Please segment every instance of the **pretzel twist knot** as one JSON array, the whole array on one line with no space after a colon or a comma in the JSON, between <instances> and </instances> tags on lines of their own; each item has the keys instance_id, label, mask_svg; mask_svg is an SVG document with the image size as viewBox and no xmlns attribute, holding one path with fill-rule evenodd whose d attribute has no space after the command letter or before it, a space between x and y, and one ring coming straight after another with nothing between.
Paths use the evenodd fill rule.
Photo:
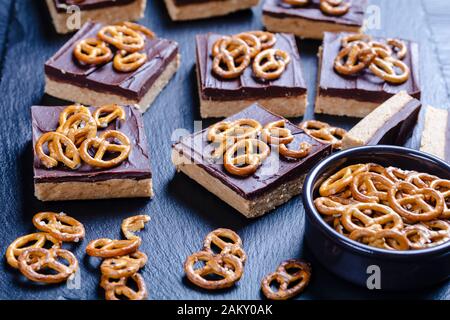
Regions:
<instances>
[{"instance_id":1,"label":"pretzel twist knot","mask_svg":"<svg viewBox=\"0 0 450 320\"><path fill-rule=\"evenodd\" d=\"M102 106L96 109L93 114L93 117L96 123L99 128L104 128L108 127L109 123L116 119L123 120L121 121L125 120L126 116L124 109L120 106L116 104L112 104L108 105Z\"/></svg>"},{"instance_id":2,"label":"pretzel twist knot","mask_svg":"<svg viewBox=\"0 0 450 320\"><path fill-rule=\"evenodd\" d=\"M63 213L46 212L42 212L35 215L32 221L34 225L37 229L48 233L58 240L64 242L77 242L84 238L85 234L85 230L83 224L77 220Z\"/></svg>"},{"instance_id":3,"label":"pretzel twist knot","mask_svg":"<svg viewBox=\"0 0 450 320\"><path fill-rule=\"evenodd\" d=\"M136 252L123 256L113 258L105 259L102 263L100 267L102 275L112 279L118 279L126 277L130 277L135 274L139 271L139 269L143 268L147 262L148 258L146 254L137 250Z\"/></svg>"},{"instance_id":4,"label":"pretzel twist knot","mask_svg":"<svg viewBox=\"0 0 450 320\"><path fill-rule=\"evenodd\" d=\"M60 161L69 168L74 170L80 166L80 155L78 150L74 143L71 139L60 133L56 132L47 132L40 137L36 143L35 147L35 151L39 159L45 167L50 168L56 167ZM47 144L50 152L48 156L44 151L44 145ZM65 151L63 148L64 145Z\"/></svg>"},{"instance_id":5,"label":"pretzel twist knot","mask_svg":"<svg viewBox=\"0 0 450 320\"><path fill-rule=\"evenodd\" d=\"M128 53L127 51L121 50L115 56L113 61L113 65L116 70L122 72L130 72L136 70L146 63L147 59L147 54L138 52Z\"/></svg>"},{"instance_id":6,"label":"pretzel twist knot","mask_svg":"<svg viewBox=\"0 0 450 320\"><path fill-rule=\"evenodd\" d=\"M80 40L75 46L74 49L74 56L81 62L85 64L92 65L96 65L105 63L110 61L113 57L111 49L107 46L105 42L98 39L92 38Z\"/></svg>"},{"instance_id":7,"label":"pretzel twist knot","mask_svg":"<svg viewBox=\"0 0 450 320\"><path fill-rule=\"evenodd\" d=\"M223 37L217 45L218 47L213 48L213 56L214 56L212 68L215 74L225 79L233 79L239 77L250 64L251 58L250 48L245 41L235 37Z\"/></svg>"},{"instance_id":8,"label":"pretzel twist knot","mask_svg":"<svg viewBox=\"0 0 450 320\"><path fill-rule=\"evenodd\" d=\"M224 159L224 167L230 174L241 176L248 176L254 173L262 163L270 154L270 147L264 142L257 139L245 139L238 141L225 152Z\"/></svg>"},{"instance_id":9,"label":"pretzel twist knot","mask_svg":"<svg viewBox=\"0 0 450 320\"><path fill-rule=\"evenodd\" d=\"M316 140L320 141L320 142L332 144L334 150L340 149L342 146L342 140L347 131L341 128L333 127L326 123L315 120L309 120L301 123L300 128L308 135Z\"/></svg>"},{"instance_id":10,"label":"pretzel twist knot","mask_svg":"<svg viewBox=\"0 0 450 320\"><path fill-rule=\"evenodd\" d=\"M277 79L281 76L284 71L286 67L290 62L290 57L288 53L282 50L276 49L266 49L258 54L255 58L253 62L253 70L256 76L262 79L267 80L272 80Z\"/></svg>"},{"instance_id":11,"label":"pretzel twist knot","mask_svg":"<svg viewBox=\"0 0 450 320\"><path fill-rule=\"evenodd\" d=\"M97 239L90 242L86 248L86 253L90 256L105 258L110 258L122 256L130 254L137 251L137 250L141 244L141 239L137 237L130 240L113 240L105 238Z\"/></svg>"},{"instance_id":12,"label":"pretzel twist knot","mask_svg":"<svg viewBox=\"0 0 450 320\"><path fill-rule=\"evenodd\" d=\"M105 26L99 31L97 36L102 40L114 46L120 50L124 50L131 53L139 51L144 49L145 41L143 37L136 31L128 27L124 26Z\"/></svg>"},{"instance_id":13,"label":"pretzel twist knot","mask_svg":"<svg viewBox=\"0 0 450 320\"><path fill-rule=\"evenodd\" d=\"M208 234L204 241L203 250L209 253L214 254L213 246L217 247L221 251L217 254L230 254L237 257L244 265L248 257L242 247L242 241L238 234L233 231L229 229L220 228L215 230Z\"/></svg>"},{"instance_id":14,"label":"pretzel twist knot","mask_svg":"<svg viewBox=\"0 0 450 320\"><path fill-rule=\"evenodd\" d=\"M351 2L349 2L342 0L320 0L320 7L321 11L329 15L337 16L341 16L349 12L351 6Z\"/></svg>"},{"instance_id":15,"label":"pretzel twist knot","mask_svg":"<svg viewBox=\"0 0 450 320\"><path fill-rule=\"evenodd\" d=\"M101 287L105 290L105 294L106 300L120 300L119 297L124 296L130 300L142 300L147 299L148 293L144 279L140 274L136 273L129 277L123 277L116 281L111 281L109 277L105 275L102 276L101 281ZM137 287L137 291L130 286L129 285L130 280L134 282L136 287Z\"/></svg>"}]
</instances>

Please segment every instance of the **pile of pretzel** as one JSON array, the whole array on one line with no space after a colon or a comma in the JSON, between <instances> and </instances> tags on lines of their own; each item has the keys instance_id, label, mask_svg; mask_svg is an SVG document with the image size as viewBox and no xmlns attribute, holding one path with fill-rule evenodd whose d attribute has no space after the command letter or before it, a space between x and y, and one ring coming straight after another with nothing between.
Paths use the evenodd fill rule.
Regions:
<instances>
[{"instance_id":1,"label":"pile of pretzel","mask_svg":"<svg viewBox=\"0 0 450 320\"><path fill-rule=\"evenodd\" d=\"M223 121L215 124L208 129L207 134L207 140L212 143L218 145L210 155L206 155L217 159L223 157L224 168L231 174L239 176L248 176L256 172L256 171L266 158L270 155L272 147L276 147L281 155L288 158L299 159L306 157L310 152L312 147L309 143L305 142L300 143L298 149L291 149L287 146L294 141L294 137L290 129L286 128L286 120L281 120L269 123L263 127L259 122L253 119L239 119L231 122Z\"/></svg>"},{"instance_id":2,"label":"pile of pretzel","mask_svg":"<svg viewBox=\"0 0 450 320\"><path fill-rule=\"evenodd\" d=\"M334 69L339 73L347 76L357 74L368 68L371 72L384 81L394 84L401 84L407 81L410 75L410 68L402 61L407 54L408 50L404 42L396 39L388 39L386 44L381 42L375 41L368 35L364 34L351 34L341 39L341 44L342 48L336 57L334 63Z\"/></svg>"},{"instance_id":3,"label":"pile of pretzel","mask_svg":"<svg viewBox=\"0 0 450 320\"><path fill-rule=\"evenodd\" d=\"M135 232L142 230L144 226L151 218L146 215L137 215L123 220L121 227L125 240L114 240L106 238L97 239L90 242L86 248L86 253L90 256L102 258L104 259L100 267L102 275L100 285L105 291L105 296L107 300L119 300L122 296L130 300L142 300L146 299L148 295L144 278L137 272L146 265L148 259L146 254L138 250L142 242L141 238L135 235ZM137 292L129 283L134 282L137 288Z\"/></svg>"},{"instance_id":4,"label":"pile of pretzel","mask_svg":"<svg viewBox=\"0 0 450 320\"><path fill-rule=\"evenodd\" d=\"M233 231L229 229L219 228L209 233L204 240L203 245L203 249L193 254L186 259L184 266L184 270L187 277L192 283L204 289L213 290L228 288L232 286L242 278L242 277L247 256L243 248L243 244L241 238Z\"/></svg>"},{"instance_id":5,"label":"pile of pretzel","mask_svg":"<svg viewBox=\"0 0 450 320\"><path fill-rule=\"evenodd\" d=\"M330 15L337 16L341 16L347 13L351 6L351 2L343 0L320 0L320 10L324 13ZM281 0L285 3L291 5L295 7L304 7L310 4L311 0Z\"/></svg>"},{"instance_id":6,"label":"pile of pretzel","mask_svg":"<svg viewBox=\"0 0 450 320\"><path fill-rule=\"evenodd\" d=\"M273 48L277 40L275 35L269 32L261 31L250 31L234 35L222 37L214 43L212 50L213 62L212 69L215 74L225 79L233 79L242 75L247 67L252 63L253 72L256 77L265 80L271 80L278 79L284 72L291 59L288 53L282 50Z\"/></svg>"},{"instance_id":7,"label":"pile of pretzel","mask_svg":"<svg viewBox=\"0 0 450 320\"><path fill-rule=\"evenodd\" d=\"M334 150L338 150L342 148L342 140L347 131L341 128L331 126L327 123L315 120L308 120L310 121L305 121L300 124L300 128L308 135L313 138L323 143L332 144Z\"/></svg>"},{"instance_id":8,"label":"pile of pretzel","mask_svg":"<svg viewBox=\"0 0 450 320\"><path fill-rule=\"evenodd\" d=\"M85 237L85 230L83 224L71 217L63 213L42 212L35 215L32 220L33 224L40 232L29 234L21 237L17 239L7 248L6 257L8 264L12 267L19 270L25 277L34 282L53 284L62 282L68 280L78 269L78 261L72 252L62 249L62 242L78 242Z\"/></svg>"},{"instance_id":9,"label":"pile of pretzel","mask_svg":"<svg viewBox=\"0 0 450 320\"><path fill-rule=\"evenodd\" d=\"M429 174L404 170L393 167L384 167L377 164L370 163L351 165L340 170L322 183L319 190L320 197L314 200L315 206L325 219L337 232L350 238L370 246L392 250L417 250L437 246L450 240L450 180L445 180Z\"/></svg>"},{"instance_id":10,"label":"pile of pretzel","mask_svg":"<svg viewBox=\"0 0 450 320\"><path fill-rule=\"evenodd\" d=\"M107 128L110 122L116 119L125 120L126 115L122 107L113 104L104 106L97 108L92 115L88 107L81 105L73 105L69 106L62 111L59 116L59 126L55 131L44 133L37 141L35 147L35 153L45 167L50 168L56 167L60 163L73 170L78 169L82 164L81 160L92 167L105 168L116 166L128 158L131 151L131 144L129 138L122 132L115 130L106 130L97 137L97 128ZM95 151L94 156L90 153Z\"/></svg>"},{"instance_id":11,"label":"pile of pretzel","mask_svg":"<svg viewBox=\"0 0 450 320\"><path fill-rule=\"evenodd\" d=\"M114 69L120 72L128 72L135 71L147 61L147 54L141 51L145 49L145 42L146 38L151 39L155 38L155 34L144 26L130 22L123 22L118 24L105 26L99 31L96 38L91 38L83 39L76 43L73 52L74 55L79 62L86 65L94 65L105 64L113 59L113 65ZM115 55L110 47L111 45L115 50Z\"/></svg>"}]
</instances>

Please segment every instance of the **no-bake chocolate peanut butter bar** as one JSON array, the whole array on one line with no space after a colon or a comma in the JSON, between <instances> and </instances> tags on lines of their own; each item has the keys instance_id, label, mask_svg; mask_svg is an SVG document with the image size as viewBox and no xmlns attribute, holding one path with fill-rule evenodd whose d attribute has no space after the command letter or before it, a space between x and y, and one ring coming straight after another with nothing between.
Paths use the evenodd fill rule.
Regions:
<instances>
[{"instance_id":1,"label":"no-bake chocolate peanut butter bar","mask_svg":"<svg viewBox=\"0 0 450 320\"><path fill-rule=\"evenodd\" d=\"M165 0L166 5L170 16L172 20L193 20L226 15L237 11L251 8L258 5L259 0Z\"/></svg>"},{"instance_id":2,"label":"no-bake chocolate peanut butter bar","mask_svg":"<svg viewBox=\"0 0 450 320\"><path fill-rule=\"evenodd\" d=\"M301 192L304 179L307 173L316 163L330 154L332 149L331 144L324 144L310 137L302 130L282 117L270 112L259 105L255 104L242 111L206 129L183 138L173 146L172 155L173 162L177 169L185 174L248 218L252 218L260 216L282 204ZM216 157L212 156L223 146L211 142L211 136L220 136L220 130L232 128L229 134L244 132L247 137L238 138L236 144L228 147L225 152ZM243 174L239 171L249 169L250 165L240 164L238 159L236 166L230 165L235 150L238 158L245 148L252 148L259 160L258 161L252 155L246 160L258 162L252 170ZM290 136L290 142L284 147L276 142L274 137L269 143L264 133L272 125L273 134L287 129L290 134L279 133L285 137ZM246 140L252 140L253 146L246 145ZM286 151L294 153L292 158Z\"/></svg>"},{"instance_id":3,"label":"no-bake chocolate peanut butter bar","mask_svg":"<svg viewBox=\"0 0 450 320\"><path fill-rule=\"evenodd\" d=\"M224 36L222 35L209 33L196 36L197 48L197 76L200 101L200 110L202 118L215 117L225 117L230 116L244 109L254 103L258 103L269 110L284 117L297 117L304 114L307 106L307 87L304 79L301 59L295 38L292 34L274 34L276 41L272 49L284 51L289 57L289 62L279 78L271 80L261 79L255 76L254 70L251 66L245 69L239 77L231 79L225 79L215 74L213 70L213 60L212 53L214 44Z\"/></svg>"},{"instance_id":4,"label":"no-bake chocolate peanut butter bar","mask_svg":"<svg viewBox=\"0 0 450 320\"><path fill-rule=\"evenodd\" d=\"M180 63L180 59L177 42L158 38L145 38L145 44L142 53L146 55L146 62L135 70L127 72L117 71L112 60L97 65L81 63L74 56L74 48L83 40L96 38L99 32L105 25L98 23L88 22L53 56L45 64L45 93L64 100L91 105L103 105L113 103L124 105L136 105L143 112L147 110L178 69ZM122 52L111 46L111 51L117 53Z\"/></svg>"},{"instance_id":5,"label":"no-bake chocolate peanut butter bar","mask_svg":"<svg viewBox=\"0 0 450 320\"><path fill-rule=\"evenodd\" d=\"M60 115L67 108L62 106L58 107L32 106L32 121L34 156L34 173L35 195L39 200L46 201L73 200L120 198L139 197L153 197L152 180L147 139L145 133L141 114L131 106L122 107L123 113L108 123L106 127L97 127L96 137L101 137L104 133L111 130L118 131L128 137L130 149L128 156L114 166L106 168L93 166L82 160L72 169L63 164L58 158L58 165L48 168L38 155L36 145L44 134L54 132L60 127L61 120ZM118 154L106 151L103 161L111 161ZM42 150L51 156L49 152L49 143L44 145ZM70 158L69 149L65 146L64 154ZM88 107L92 115L98 107ZM95 150L88 149L91 156L96 154ZM60 140L62 146L66 140Z\"/></svg>"},{"instance_id":6,"label":"no-bake chocolate peanut butter bar","mask_svg":"<svg viewBox=\"0 0 450 320\"><path fill-rule=\"evenodd\" d=\"M46 0L56 31L62 34L69 33L77 30L76 26L77 25L71 22L71 17L75 12L72 10L67 10L72 6L77 6L80 10L80 24L81 26L86 22L90 20L107 24L111 23L115 23L123 21L135 21L143 18L145 11L147 0Z\"/></svg>"},{"instance_id":7,"label":"no-bake chocolate peanut butter bar","mask_svg":"<svg viewBox=\"0 0 450 320\"><path fill-rule=\"evenodd\" d=\"M336 9L340 13L336 15L330 14L321 10L320 0L300 1L305 3L304 5L292 4L296 1L284 0L266 0L263 7L263 23L267 30L274 32L279 32L292 33L301 38L319 39L323 39L324 32L360 32L363 27L365 11L367 6L367 0L343 0L343 4L339 7L345 6L349 3L347 12L343 13Z\"/></svg>"}]
</instances>

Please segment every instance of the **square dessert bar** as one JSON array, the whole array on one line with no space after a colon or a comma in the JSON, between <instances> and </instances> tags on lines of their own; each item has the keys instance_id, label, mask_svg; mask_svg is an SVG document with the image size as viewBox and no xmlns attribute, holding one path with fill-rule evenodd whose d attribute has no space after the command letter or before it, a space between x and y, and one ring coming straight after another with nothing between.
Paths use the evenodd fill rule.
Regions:
<instances>
[{"instance_id":1,"label":"square dessert bar","mask_svg":"<svg viewBox=\"0 0 450 320\"><path fill-rule=\"evenodd\" d=\"M269 156L263 161L261 166L252 174L245 177L233 175L225 169L223 158L211 158L210 154L214 149L214 145L208 142L208 129L186 136L173 146L172 155L172 160L177 169L185 174L248 218L252 218L260 216L282 204L301 192L305 176L310 169L319 161L331 154L331 145L322 143L310 137L300 128L286 120L286 128L290 130L294 138L288 147L296 151L303 142L310 144L311 148L308 154L300 159L287 158L283 156L272 145ZM258 121L263 127L267 124L285 119L265 109L257 104L255 104L223 121L229 123L242 119L250 119Z\"/></svg>"},{"instance_id":2,"label":"square dessert bar","mask_svg":"<svg viewBox=\"0 0 450 320\"><path fill-rule=\"evenodd\" d=\"M125 72L119 72L113 66L113 60L105 64L95 65L82 64L74 56L74 48L79 41L90 38L96 38L98 32L105 25L98 23L88 22L53 56L45 64L45 92L50 95L65 100L90 105L102 105L114 103L122 105L136 105L144 113L173 76L179 67L180 61L178 46L176 42L164 39L146 39L144 51L147 55L147 61L135 71Z\"/></svg>"},{"instance_id":3,"label":"square dessert bar","mask_svg":"<svg viewBox=\"0 0 450 320\"><path fill-rule=\"evenodd\" d=\"M172 20L192 20L225 15L241 10L248 9L259 4L259 0L165 0L166 5L170 16Z\"/></svg>"},{"instance_id":4,"label":"square dessert bar","mask_svg":"<svg viewBox=\"0 0 450 320\"><path fill-rule=\"evenodd\" d=\"M449 163L450 163L450 114L449 110L437 108L430 106L428 106L425 113L424 127L423 129L420 146L420 150L434 155Z\"/></svg>"},{"instance_id":5,"label":"square dessert bar","mask_svg":"<svg viewBox=\"0 0 450 320\"><path fill-rule=\"evenodd\" d=\"M263 7L263 23L267 30L274 32L283 32L292 33L301 38L319 39L323 39L324 32L360 32L364 24L364 17L367 5L367 0L352 0L348 12L342 15L331 15L324 12L320 9L320 0L312 0L304 6L296 6L288 3L283 0L266 0Z\"/></svg>"},{"instance_id":6,"label":"square dessert bar","mask_svg":"<svg viewBox=\"0 0 450 320\"><path fill-rule=\"evenodd\" d=\"M319 67L317 85L317 95L315 105L315 112L326 114L344 116L363 118L385 101L401 91L405 91L411 96L420 100L421 94L419 75L419 51L417 43L405 40L401 40L405 45L407 49L407 53L402 62L410 69L410 74L407 81L401 84L395 84L389 83L376 76L368 69L354 75L347 76L340 74L335 70L334 65L335 58L341 50L341 42L342 38L349 35L348 33L330 33L326 32L324 37L323 44L319 51ZM385 44L387 39L374 38L374 40Z\"/></svg>"},{"instance_id":7,"label":"square dessert bar","mask_svg":"<svg viewBox=\"0 0 450 320\"><path fill-rule=\"evenodd\" d=\"M142 120L142 115L132 107L128 106L124 107L125 120L114 119L106 128L98 128L97 136L108 130L116 130L126 135L130 139L131 150L128 158L116 166L109 168L101 168L93 167L81 160L81 166L73 170L60 163L56 167L48 168L42 163L36 152L36 143L43 134L54 131L58 128L60 114L66 107L60 106L56 107L32 106L32 121L34 157L34 174L35 196L42 201L101 199L140 197L153 197L152 182L152 175L150 165L148 145ZM96 108L89 106L89 110L93 113Z\"/></svg>"},{"instance_id":8,"label":"square dessert bar","mask_svg":"<svg viewBox=\"0 0 450 320\"><path fill-rule=\"evenodd\" d=\"M84 0L80 1L72 0L46 0L46 2L56 30L59 34L64 34L72 32L76 30L75 25L72 23L74 11L71 10L71 6L77 6L80 11L80 27L88 20L109 24L125 21L135 21L144 17L147 0Z\"/></svg>"},{"instance_id":9,"label":"square dessert bar","mask_svg":"<svg viewBox=\"0 0 450 320\"><path fill-rule=\"evenodd\" d=\"M212 48L214 44L222 35L210 33L196 36L197 48L197 76L200 101L200 110L202 118L213 117L226 117L234 114L254 103L258 103L269 110L285 117L297 117L304 114L307 106L307 87L303 77L301 60L295 37L291 34L275 34L277 40L273 48L282 50L288 53L291 61L287 66L281 77L275 80L264 81L254 77L252 67L246 68L242 75L235 79L224 79L217 76L213 73L213 67Z\"/></svg>"}]
</instances>

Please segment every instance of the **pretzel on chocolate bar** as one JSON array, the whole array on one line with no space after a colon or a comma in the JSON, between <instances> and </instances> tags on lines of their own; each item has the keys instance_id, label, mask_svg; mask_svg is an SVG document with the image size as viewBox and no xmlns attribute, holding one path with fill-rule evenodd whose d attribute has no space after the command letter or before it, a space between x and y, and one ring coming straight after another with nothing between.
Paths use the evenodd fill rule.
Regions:
<instances>
[{"instance_id":1,"label":"pretzel on chocolate bar","mask_svg":"<svg viewBox=\"0 0 450 320\"><path fill-rule=\"evenodd\" d=\"M347 132L347 131L341 128L331 126L327 123L315 120L311 120L300 123L300 128L307 134L316 140L325 143L331 143L334 149L340 149L342 146L342 139Z\"/></svg>"},{"instance_id":2,"label":"pretzel on chocolate bar","mask_svg":"<svg viewBox=\"0 0 450 320\"><path fill-rule=\"evenodd\" d=\"M284 71L286 67L290 62L290 57L288 53L282 50L278 49L267 49L262 51L254 58L253 65L253 71L255 75L259 78L266 80L272 80L277 79L281 76Z\"/></svg>"},{"instance_id":3,"label":"pretzel on chocolate bar","mask_svg":"<svg viewBox=\"0 0 450 320\"><path fill-rule=\"evenodd\" d=\"M60 111L59 120L59 126L62 127L70 117L77 113L85 113L86 115L91 116L91 114L90 110L86 106L79 104L74 104L76 105L71 105L66 107L61 113Z\"/></svg>"},{"instance_id":4,"label":"pretzel on chocolate bar","mask_svg":"<svg viewBox=\"0 0 450 320\"><path fill-rule=\"evenodd\" d=\"M74 56L81 62L85 64L94 65L102 64L110 61L113 57L111 49L107 46L105 42L98 39L92 38L80 40L75 46L74 51Z\"/></svg>"},{"instance_id":5,"label":"pretzel on chocolate bar","mask_svg":"<svg viewBox=\"0 0 450 320\"><path fill-rule=\"evenodd\" d=\"M262 163L270 154L270 147L264 142L257 139L246 139L242 140L239 140L226 151L224 157L224 167L231 174L239 176L248 176L254 173Z\"/></svg>"},{"instance_id":6,"label":"pretzel on chocolate bar","mask_svg":"<svg viewBox=\"0 0 450 320\"><path fill-rule=\"evenodd\" d=\"M48 168L52 168L57 166L60 161L69 168L74 170L80 166L80 156L78 150L73 141L66 136L60 133L56 132L47 132L40 137L36 143L35 147L35 151L37 156L44 166ZM44 145L47 144L50 152L48 156L44 151ZM64 145L65 149L62 149Z\"/></svg>"},{"instance_id":7,"label":"pretzel on chocolate bar","mask_svg":"<svg viewBox=\"0 0 450 320\"><path fill-rule=\"evenodd\" d=\"M124 50L120 50L122 51L117 52L115 56L113 61L113 65L116 70L120 72L131 72L136 70L147 62L147 54L138 52L129 53Z\"/></svg>"},{"instance_id":8,"label":"pretzel on chocolate bar","mask_svg":"<svg viewBox=\"0 0 450 320\"><path fill-rule=\"evenodd\" d=\"M351 2L349 2L345 0L320 0L320 10L326 14L336 16L341 16L347 13L348 13L349 10L351 6Z\"/></svg>"},{"instance_id":9,"label":"pretzel on chocolate bar","mask_svg":"<svg viewBox=\"0 0 450 320\"><path fill-rule=\"evenodd\" d=\"M127 21L123 21L115 24L119 26L124 26L128 28L138 32L144 35L149 39L153 39L157 37L156 36L154 32L142 25L135 23Z\"/></svg>"},{"instance_id":10,"label":"pretzel on chocolate bar","mask_svg":"<svg viewBox=\"0 0 450 320\"><path fill-rule=\"evenodd\" d=\"M80 146L82 142L87 139L95 137L97 133L97 125L93 117L89 114L83 112L79 112L74 114L67 118L65 122L57 128L56 132L63 134L69 138L76 146Z\"/></svg>"},{"instance_id":11,"label":"pretzel on chocolate bar","mask_svg":"<svg viewBox=\"0 0 450 320\"><path fill-rule=\"evenodd\" d=\"M262 50L262 45L260 39L255 35L247 32L243 32L234 36L235 37L242 40L248 45L250 57L253 58Z\"/></svg>"},{"instance_id":12,"label":"pretzel on chocolate bar","mask_svg":"<svg viewBox=\"0 0 450 320\"><path fill-rule=\"evenodd\" d=\"M368 66L369 66L376 56L373 48L371 48L367 45L363 45L363 42L359 42L343 48L338 54L335 59L334 64L334 69L339 73L345 75L353 75L360 72Z\"/></svg>"},{"instance_id":13,"label":"pretzel on chocolate bar","mask_svg":"<svg viewBox=\"0 0 450 320\"><path fill-rule=\"evenodd\" d=\"M388 82L396 84L401 84L407 81L410 75L410 69L405 63L398 59L396 59L391 56L384 50L375 49L378 55L370 62L369 68L375 75ZM401 72L397 73L397 68Z\"/></svg>"},{"instance_id":14,"label":"pretzel on chocolate bar","mask_svg":"<svg viewBox=\"0 0 450 320\"><path fill-rule=\"evenodd\" d=\"M145 41L143 36L138 32L128 27L121 25L123 26L105 26L98 32L97 36L102 40L114 46L120 50L124 50L131 53L139 51L144 49Z\"/></svg>"},{"instance_id":15,"label":"pretzel on chocolate bar","mask_svg":"<svg viewBox=\"0 0 450 320\"><path fill-rule=\"evenodd\" d=\"M116 104L108 104L110 105L105 105L98 108L94 111L93 116L94 119L96 123L99 128L104 128L108 127L109 123L116 119L123 120L121 121L125 120L126 116L124 109L120 106Z\"/></svg>"},{"instance_id":16,"label":"pretzel on chocolate bar","mask_svg":"<svg viewBox=\"0 0 450 320\"><path fill-rule=\"evenodd\" d=\"M129 277L133 275L138 272L140 268L144 267L148 259L146 255L143 252L137 251L128 255L114 258L105 259L102 263L100 267L101 273L105 276L112 279L119 279L125 277Z\"/></svg>"},{"instance_id":17,"label":"pretzel on chocolate bar","mask_svg":"<svg viewBox=\"0 0 450 320\"><path fill-rule=\"evenodd\" d=\"M279 120L277 121L271 122L264 126L263 130L261 132L261 136L264 141L269 144L273 144L278 145L283 144L287 144L291 143L294 139L290 129L286 128L286 120Z\"/></svg>"},{"instance_id":18,"label":"pretzel on chocolate bar","mask_svg":"<svg viewBox=\"0 0 450 320\"><path fill-rule=\"evenodd\" d=\"M40 212L34 216L32 221L34 225L37 229L42 231L47 232L55 238L60 241L67 242L77 242L85 237L85 230L83 224L77 220L63 213L45 212Z\"/></svg>"},{"instance_id":19,"label":"pretzel on chocolate bar","mask_svg":"<svg viewBox=\"0 0 450 320\"><path fill-rule=\"evenodd\" d=\"M240 76L250 64L251 60L250 49L246 42L238 38L232 37L223 37L218 44L219 48L217 53L214 57L216 51L213 48L213 56L214 56L212 68L215 74L226 79L232 79Z\"/></svg>"}]
</instances>

